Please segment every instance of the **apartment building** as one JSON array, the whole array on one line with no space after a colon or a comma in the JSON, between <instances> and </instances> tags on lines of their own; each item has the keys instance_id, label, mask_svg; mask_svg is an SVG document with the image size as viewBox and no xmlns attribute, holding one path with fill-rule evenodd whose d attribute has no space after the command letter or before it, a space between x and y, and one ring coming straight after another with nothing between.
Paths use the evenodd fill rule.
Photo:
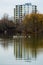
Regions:
<instances>
[{"instance_id":1,"label":"apartment building","mask_svg":"<svg viewBox=\"0 0 43 65\"><path fill-rule=\"evenodd\" d=\"M14 21L17 22L21 22L23 20L24 16L28 14L35 13L37 12L37 6L35 5L30 4L32 3L26 3L22 5L16 5L16 7L14 9Z\"/></svg>"}]
</instances>

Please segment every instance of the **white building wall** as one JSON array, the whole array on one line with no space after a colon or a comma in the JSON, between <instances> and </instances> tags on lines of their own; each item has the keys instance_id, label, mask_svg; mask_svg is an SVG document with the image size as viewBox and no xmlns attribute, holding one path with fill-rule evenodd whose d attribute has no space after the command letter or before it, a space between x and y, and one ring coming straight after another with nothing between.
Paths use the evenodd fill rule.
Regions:
<instances>
[{"instance_id":1,"label":"white building wall","mask_svg":"<svg viewBox=\"0 0 43 65\"><path fill-rule=\"evenodd\" d=\"M29 14L33 13L32 12L32 6L29 6Z\"/></svg>"}]
</instances>

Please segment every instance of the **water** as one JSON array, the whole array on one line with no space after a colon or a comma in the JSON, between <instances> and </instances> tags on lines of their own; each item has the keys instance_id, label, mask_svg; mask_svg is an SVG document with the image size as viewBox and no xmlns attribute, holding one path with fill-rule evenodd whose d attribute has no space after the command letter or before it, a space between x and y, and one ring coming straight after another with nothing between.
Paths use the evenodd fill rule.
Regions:
<instances>
[{"instance_id":1,"label":"water","mask_svg":"<svg viewBox=\"0 0 43 65\"><path fill-rule=\"evenodd\" d=\"M35 37L27 38L22 37L24 38L21 37L20 39L19 37L17 38L12 39L14 38L0 38L0 65L43 65L43 38L39 37L40 38Z\"/></svg>"}]
</instances>

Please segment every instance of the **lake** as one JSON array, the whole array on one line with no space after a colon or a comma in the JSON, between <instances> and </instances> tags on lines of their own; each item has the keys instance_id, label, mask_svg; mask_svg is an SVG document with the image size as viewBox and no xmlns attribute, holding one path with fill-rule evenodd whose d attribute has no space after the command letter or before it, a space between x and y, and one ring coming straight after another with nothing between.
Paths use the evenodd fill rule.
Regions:
<instances>
[{"instance_id":1,"label":"lake","mask_svg":"<svg viewBox=\"0 0 43 65\"><path fill-rule=\"evenodd\" d=\"M4 38L0 38L0 65L43 65L43 38L41 37L31 37L27 38L23 37L19 38L21 37L10 38L6 38L2 37Z\"/></svg>"}]
</instances>

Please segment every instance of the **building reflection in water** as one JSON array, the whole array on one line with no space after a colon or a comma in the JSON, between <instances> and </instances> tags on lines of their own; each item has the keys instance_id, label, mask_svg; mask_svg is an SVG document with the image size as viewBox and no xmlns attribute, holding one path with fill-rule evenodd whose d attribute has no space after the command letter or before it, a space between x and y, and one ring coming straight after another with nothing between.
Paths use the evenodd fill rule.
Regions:
<instances>
[{"instance_id":1,"label":"building reflection in water","mask_svg":"<svg viewBox=\"0 0 43 65\"><path fill-rule=\"evenodd\" d=\"M39 49L43 49L43 38L39 37L36 37L34 36L30 38L21 38L9 39L4 39L0 40L0 45L2 45L5 49L9 47L10 46L12 46L14 51L14 56L17 58L15 59L22 60L30 60L35 59L36 61L37 55L40 51L40 50L38 52L38 48Z\"/></svg>"},{"instance_id":2,"label":"building reflection in water","mask_svg":"<svg viewBox=\"0 0 43 65\"><path fill-rule=\"evenodd\" d=\"M16 39L14 41L14 54L16 58L17 59L21 60L19 59L26 60L36 59L38 51L38 50L40 47L43 48L43 43L41 39L37 37L35 37L31 39L27 38L22 39L24 38L20 39L22 38Z\"/></svg>"}]
</instances>

